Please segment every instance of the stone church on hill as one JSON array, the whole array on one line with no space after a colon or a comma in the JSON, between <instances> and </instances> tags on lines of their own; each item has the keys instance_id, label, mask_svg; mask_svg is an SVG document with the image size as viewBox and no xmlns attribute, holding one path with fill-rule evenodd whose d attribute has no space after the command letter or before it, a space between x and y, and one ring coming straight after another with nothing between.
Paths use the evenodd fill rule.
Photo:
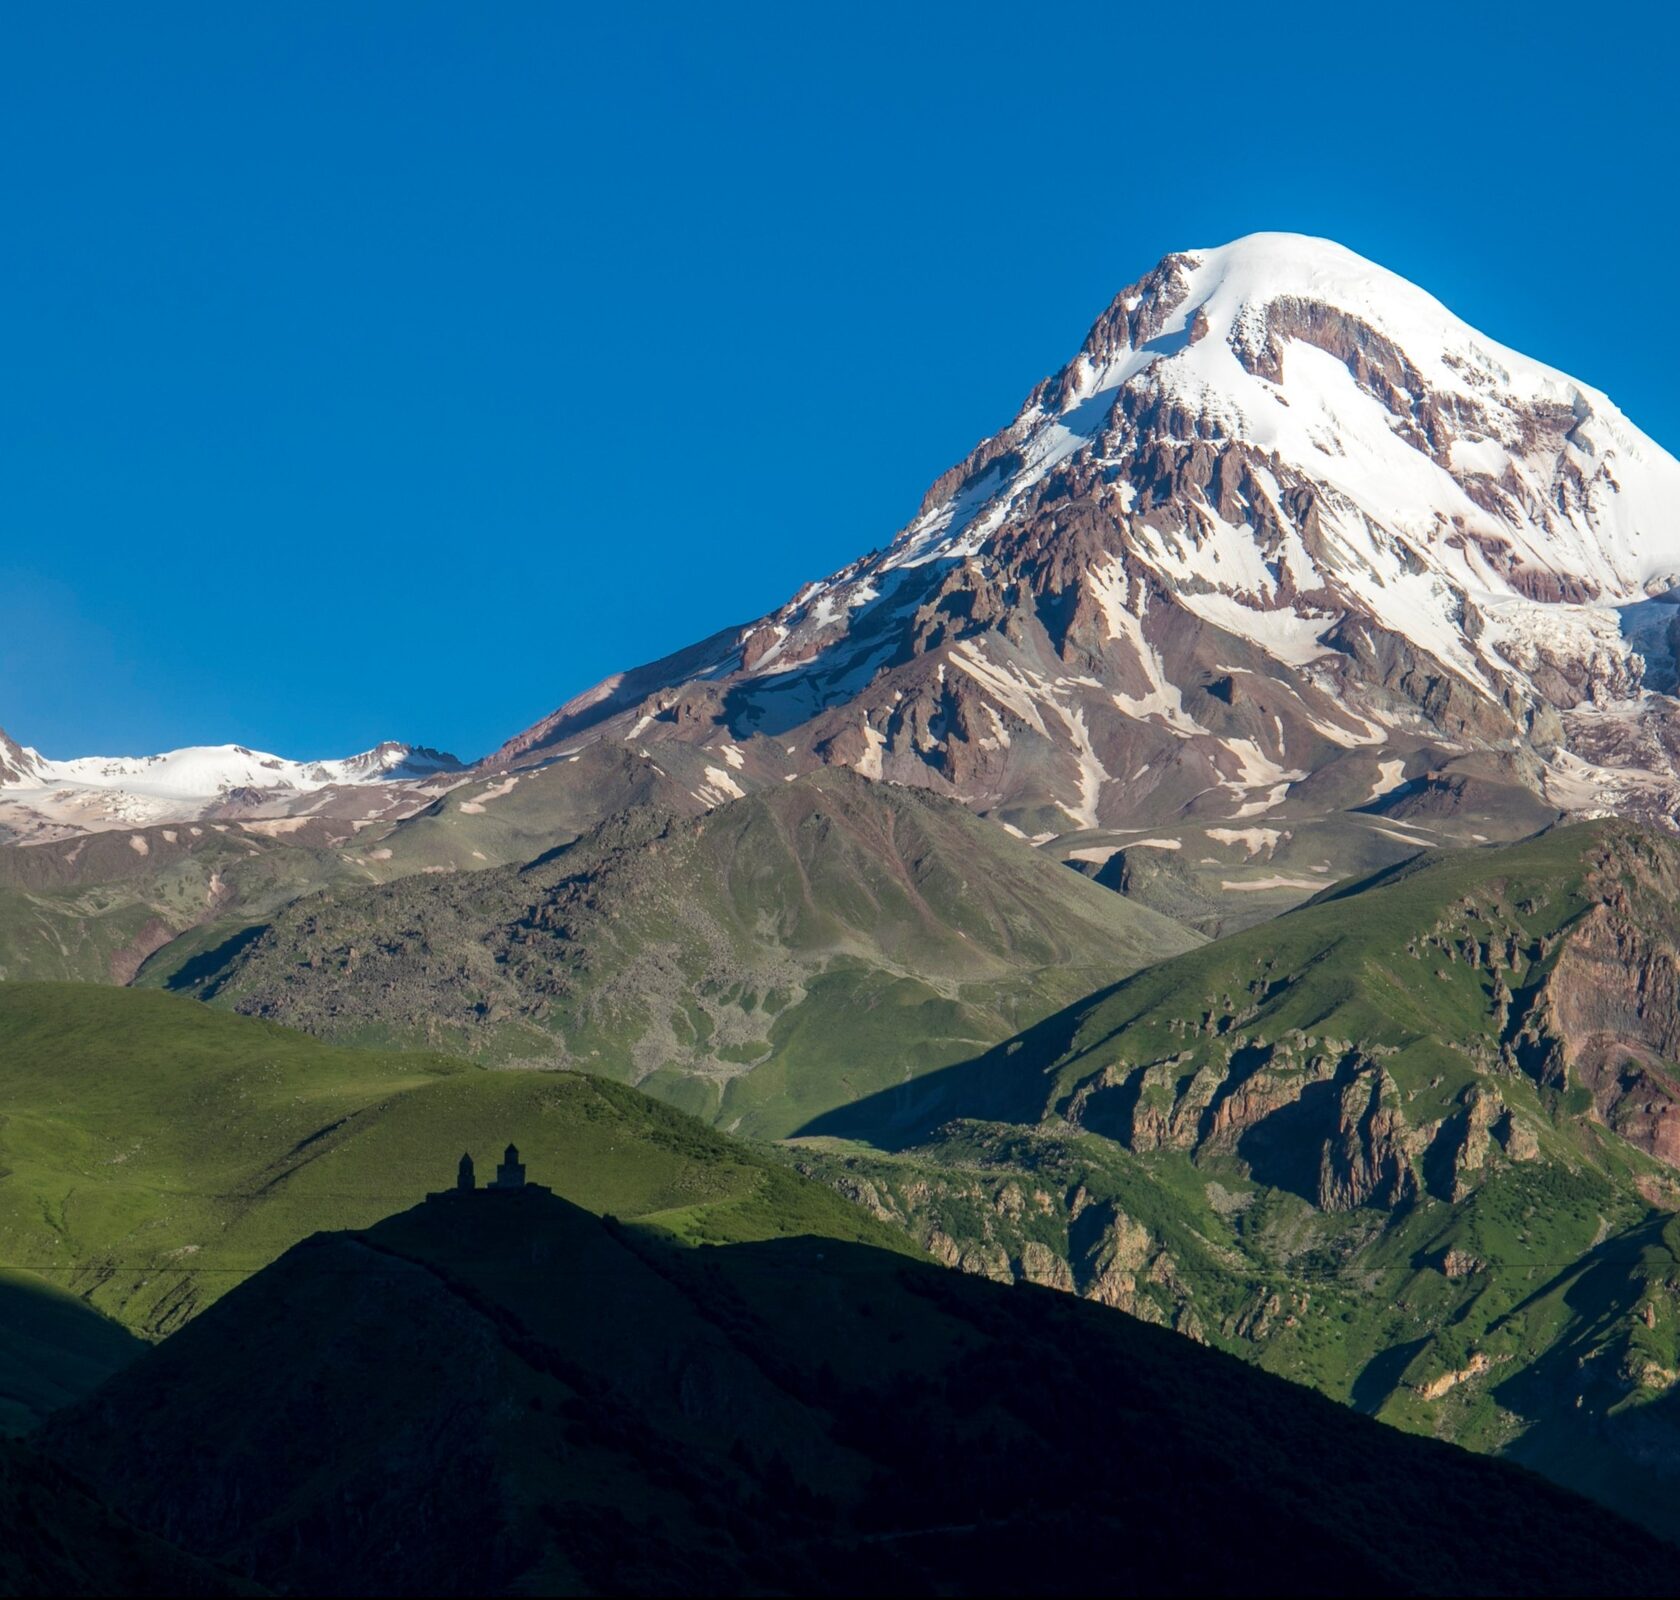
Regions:
<instances>
[{"instance_id":1,"label":"stone church on hill","mask_svg":"<svg viewBox=\"0 0 1680 1600\"><path fill-rule=\"evenodd\" d=\"M494 1181L479 1189L471 1153L463 1153L458 1164L456 1183L453 1189L430 1193L427 1200L443 1200L478 1194L499 1195L521 1192L551 1194L552 1190L545 1186L526 1182L526 1166L520 1161L517 1147L510 1142L497 1169Z\"/></svg>"}]
</instances>

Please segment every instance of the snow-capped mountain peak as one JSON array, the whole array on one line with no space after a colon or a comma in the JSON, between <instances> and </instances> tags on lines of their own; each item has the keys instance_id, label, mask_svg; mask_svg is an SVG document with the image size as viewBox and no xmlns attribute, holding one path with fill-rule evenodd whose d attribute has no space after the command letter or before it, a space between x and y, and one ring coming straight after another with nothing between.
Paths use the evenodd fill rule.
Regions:
<instances>
[{"instance_id":1,"label":"snow-capped mountain peak","mask_svg":"<svg viewBox=\"0 0 1680 1600\"><path fill-rule=\"evenodd\" d=\"M1480 334L1419 287L1327 240L1260 233L1221 247L1171 254L1114 299L1071 362L1036 387L1012 422L933 483L916 516L883 551L803 589L774 614L583 694L491 758L492 765L545 759L559 747L605 735L736 750L758 733L795 761L842 761L868 773L939 786L1037 836L1196 814L1262 815L1325 765L1386 746L1428 747L1430 760L1473 748L1521 752L1531 779L1570 806L1680 802L1649 690L1672 684L1677 609L1658 600L1680 581L1680 466L1597 390Z\"/></svg>"},{"instance_id":2,"label":"snow-capped mountain peak","mask_svg":"<svg viewBox=\"0 0 1680 1600\"><path fill-rule=\"evenodd\" d=\"M1115 300L1072 363L1036 391L1006 434L1020 465L982 499L973 480L901 534L899 560L973 549L1009 507L1059 465L1081 454L1124 467L1144 432L1186 443L1237 444L1309 477L1340 521L1349 559L1337 565L1372 564L1371 525L1397 535L1452 584L1487 593L1540 591L1545 598L1630 599L1680 582L1680 549L1667 508L1680 492L1680 464L1635 427L1601 392L1480 335L1420 288L1328 241L1287 234L1257 234L1220 248L1173 255Z\"/></svg>"},{"instance_id":3,"label":"snow-capped mountain peak","mask_svg":"<svg viewBox=\"0 0 1680 1600\"><path fill-rule=\"evenodd\" d=\"M489 757L486 768L545 762L598 738L627 741L707 805L819 763L939 788L1036 840L1182 824L1188 818L1285 820L1312 796L1374 797L1471 753L1490 754L1558 809L1680 812L1680 730L1672 699L1679 645L1680 465L1596 389L1480 334L1422 289L1327 240L1260 233L1217 248L1175 252L1118 294L1068 364L1036 386L1012 421L934 482L912 520L881 550L800 591L774 613L589 689ZM0 740L0 797L50 826L109 826L241 806L264 816L316 813L321 793L449 782L451 759L393 744L341 760L297 762L235 746L60 762Z\"/></svg>"}]
</instances>

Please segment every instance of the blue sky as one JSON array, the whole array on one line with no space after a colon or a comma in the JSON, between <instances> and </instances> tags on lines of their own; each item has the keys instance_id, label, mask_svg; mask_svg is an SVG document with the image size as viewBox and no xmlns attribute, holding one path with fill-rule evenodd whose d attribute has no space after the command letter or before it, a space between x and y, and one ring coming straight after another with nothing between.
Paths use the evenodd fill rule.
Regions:
<instances>
[{"instance_id":1,"label":"blue sky","mask_svg":"<svg viewBox=\"0 0 1680 1600\"><path fill-rule=\"evenodd\" d=\"M1423 284L1484 331L1601 387L1670 449L1680 445L1673 31L1653 7L1407 6L1370 21L1354 6L573 6L334 3L10 7L0 29L0 727L58 757L231 740L299 756L343 753L389 736L480 754L598 677L774 607L805 582L888 540L938 472L1010 417L1033 382L1067 358L1111 295L1166 253L1272 227L1327 234Z\"/></svg>"}]
</instances>

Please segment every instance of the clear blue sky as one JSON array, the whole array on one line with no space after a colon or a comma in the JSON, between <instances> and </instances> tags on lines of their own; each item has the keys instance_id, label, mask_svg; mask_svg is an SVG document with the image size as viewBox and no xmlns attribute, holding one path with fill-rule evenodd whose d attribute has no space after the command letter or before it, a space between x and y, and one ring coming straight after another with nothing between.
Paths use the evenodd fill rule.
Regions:
<instances>
[{"instance_id":1,"label":"clear blue sky","mask_svg":"<svg viewBox=\"0 0 1680 1600\"><path fill-rule=\"evenodd\" d=\"M1360 6L675 6L427 3L168 4L8 7L0 40L0 726L56 756L234 740L299 756L339 754L391 736L479 754L598 677L780 604L798 585L889 539L935 474L1011 416L1029 386L1068 357L1109 297L1165 253L1271 228L1328 234L1423 284L1488 333L1599 385L1670 448L1679 445L1675 37L1655 6L1401 6L1370 22Z\"/></svg>"}]
</instances>

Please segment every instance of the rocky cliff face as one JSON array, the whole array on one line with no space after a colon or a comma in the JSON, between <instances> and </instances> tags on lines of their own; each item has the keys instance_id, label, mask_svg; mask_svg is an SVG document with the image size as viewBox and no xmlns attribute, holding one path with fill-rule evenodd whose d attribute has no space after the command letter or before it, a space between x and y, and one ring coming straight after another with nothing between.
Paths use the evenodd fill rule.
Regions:
<instances>
[{"instance_id":1,"label":"rocky cliff face","mask_svg":"<svg viewBox=\"0 0 1680 1600\"><path fill-rule=\"evenodd\" d=\"M1519 749L1521 780L1563 808L1669 813L1680 796L1671 752L1673 656L1671 591L1680 574L1680 466L1594 390L1485 339L1417 288L1323 240L1261 234L1220 249L1172 255L1116 297L1073 361L1034 390L1014 422L933 483L916 517L885 550L803 590L776 613L588 692L503 748L488 765L527 764L602 737L733 748L749 781L762 765L829 763L950 793L1036 838L1194 817L1262 817L1328 770L1392 751L1420 770L1477 748Z\"/></svg>"},{"instance_id":2,"label":"rocky cliff face","mask_svg":"<svg viewBox=\"0 0 1680 1600\"><path fill-rule=\"evenodd\" d=\"M1460 868L1480 881L1442 906L1425 899L1414 923L1387 926L1401 956L1363 941L1353 950L1337 907L1323 908L1324 936L1294 970L1275 971L1272 958L1257 956L1255 976L1239 991L1226 970L1199 1005L1168 988L1160 1008L1128 1023L1098 1052L1111 1058L1074 1075L1055 1108L1070 1124L1114 1139L1135 1152L1232 1153L1256 1169L1273 1161L1272 1143L1316 1165L1316 1183L1296 1185L1323 1211L1399 1206L1418 1197L1431 1177L1442 1199L1464 1199L1499 1159L1527 1160L1539 1153L1533 1122L1507 1103L1538 1093L1571 1115L1594 1119L1667 1166L1680 1168L1680 1081L1670 1064L1680 1056L1680 860L1666 839L1626 826L1557 835L1556 878L1531 877L1521 893L1498 870ZM1319 964L1343 976L1317 992L1363 1030L1361 1042L1277 1023L1313 984ZM1456 1094L1446 1091L1451 1072L1420 1077L1420 1043L1432 1037L1451 1044L1449 1061L1474 1074ZM1367 902L1377 920L1407 902L1398 885ZM1405 1090L1386 1061L1412 1061ZM1348 1008L1348 997L1371 994L1376 1009ZM1164 1032L1173 1048L1154 1049Z\"/></svg>"},{"instance_id":3,"label":"rocky cliff face","mask_svg":"<svg viewBox=\"0 0 1680 1600\"><path fill-rule=\"evenodd\" d=\"M1673 854L1645 841L1633 840L1599 864L1592 878L1595 901L1560 939L1551 971L1519 1026L1529 1064L1544 1080L1583 1089L1590 1093L1593 1114L1628 1141L1668 1165L1680 1167L1680 1083L1671 1064L1680 1057L1680 936L1671 914L1680 886Z\"/></svg>"}]
</instances>

